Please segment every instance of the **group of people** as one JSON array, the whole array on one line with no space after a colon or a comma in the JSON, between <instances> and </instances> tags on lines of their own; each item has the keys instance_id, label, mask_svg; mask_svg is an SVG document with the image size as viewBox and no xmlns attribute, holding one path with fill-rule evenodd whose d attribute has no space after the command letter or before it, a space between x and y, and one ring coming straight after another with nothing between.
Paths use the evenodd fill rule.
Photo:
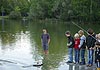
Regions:
<instances>
[{"instance_id":1,"label":"group of people","mask_svg":"<svg viewBox=\"0 0 100 70\"><path fill-rule=\"evenodd\" d=\"M67 36L68 40L67 47L68 45L68 57L69 59L67 63L73 63L73 48L74 50L74 63L76 64L85 65L86 64L85 55L86 49L88 53L87 58L88 56L87 66L90 67L93 65L94 51L95 53L95 62L97 65L97 69L100 70L100 32L99 34L95 34L93 30L94 29L89 28L87 31L88 36L87 37L84 35L84 31L83 30L79 30L78 33L75 34L73 38L70 32L71 31L66 31L65 35Z\"/></svg>"},{"instance_id":2,"label":"group of people","mask_svg":"<svg viewBox=\"0 0 100 70\"><path fill-rule=\"evenodd\" d=\"M66 33L65 34L68 39L67 48L68 46L68 57L69 59L67 63L73 63L73 62L76 64L85 65L86 64L85 55L86 49L88 52L87 58L88 56L87 66L90 67L93 65L94 51L95 53L95 62L97 65L97 70L100 70L100 32L99 34L95 34L93 30L93 28L92 30L91 28L87 30L88 37L87 35L87 38L84 34L84 31L83 30L79 30L78 33L75 34L74 37L71 35L70 31L66 31ZM43 29L43 34L41 36L41 40L43 49L45 54L48 54L48 49L50 41L50 36L46 29ZM74 62L73 60L73 48L74 50Z\"/></svg>"}]
</instances>

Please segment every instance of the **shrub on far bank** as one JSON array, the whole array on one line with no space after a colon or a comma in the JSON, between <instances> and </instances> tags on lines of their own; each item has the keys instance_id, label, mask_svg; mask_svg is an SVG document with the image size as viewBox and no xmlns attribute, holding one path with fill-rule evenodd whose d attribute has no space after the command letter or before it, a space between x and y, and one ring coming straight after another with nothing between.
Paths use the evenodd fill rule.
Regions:
<instances>
[{"instance_id":1,"label":"shrub on far bank","mask_svg":"<svg viewBox=\"0 0 100 70\"><path fill-rule=\"evenodd\" d=\"M21 17L21 13L17 11L13 11L9 14L9 18L12 19L20 19Z\"/></svg>"}]
</instances>

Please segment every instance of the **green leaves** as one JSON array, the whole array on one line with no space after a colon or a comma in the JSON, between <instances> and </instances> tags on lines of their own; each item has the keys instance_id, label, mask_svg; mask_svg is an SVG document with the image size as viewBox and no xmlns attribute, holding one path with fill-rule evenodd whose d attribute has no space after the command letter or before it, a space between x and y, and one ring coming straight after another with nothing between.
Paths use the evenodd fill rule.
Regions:
<instances>
[{"instance_id":1,"label":"green leaves","mask_svg":"<svg viewBox=\"0 0 100 70\"><path fill-rule=\"evenodd\" d=\"M37 0L32 0L34 1L30 1L32 2L30 8L30 15L37 18L48 18L52 17L53 11L52 10L54 5L54 1L56 0L39 0L41 1Z\"/></svg>"},{"instance_id":2,"label":"green leaves","mask_svg":"<svg viewBox=\"0 0 100 70\"><path fill-rule=\"evenodd\" d=\"M88 21L89 22L94 22L96 20L97 22L98 18L97 17L99 16L96 15L99 10L100 12L100 8L98 8L100 5L100 1L98 0L72 0L72 5L74 13L74 16L77 15L75 16L82 17L81 20L85 21L84 22ZM77 13L77 14L76 15L76 13ZM98 13L98 15L99 15L99 14ZM96 17L96 18L95 19L95 17Z\"/></svg>"},{"instance_id":3,"label":"green leaves","mask_svg":"<svg viewBox=\"0 0 100 70\"><path fill-rule=\"evenodd\" d=\"M8 14L13 11L19 11L22 15L23 13L23 15L28 13L31 19L32 18L37 18L41 19L50 18L55 18L65 20L69 20L69 21L74 19L75 20L86 22L95 21L99 21L100 15L100 1L98 0L1 0L0 5L2 7L3 7L5 13ZM2 11L2 8L0 8L0 11Z\"/></svg>"}]
</instances>

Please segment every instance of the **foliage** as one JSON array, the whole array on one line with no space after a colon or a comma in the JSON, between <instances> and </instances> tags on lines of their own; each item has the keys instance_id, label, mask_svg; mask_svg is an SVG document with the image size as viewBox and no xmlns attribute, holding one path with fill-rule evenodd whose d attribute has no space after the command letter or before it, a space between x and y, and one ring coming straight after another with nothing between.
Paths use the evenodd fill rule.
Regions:
<instances>
[{"instance_id":1,"label":"foliage","mask_svg":"<svg viewBox=\"0 0 100 70\"><path fill-rule=\"evenodd\" d=\"M19 6L17 6L13 9L15 10L11 12L9 16L11 19L17 19L21 18L21 15Z\"/></svg>"},{"instance_id":2,"label":"foliage","mask_svg":"<svg viewBox=\"0 0 100 70\"><path fill-rule=\"evenodd\" d=\"M77 20L85 22L89 21L87 22L93 22L98 21L100 16L99 15L100 8L99 7L100 5L100 1L98 0L72 0L72 5L74 13L74 16L76 16L76 18L80 18ZM98 15L97 16L97 14L98 14Z\"/></svg>"},{"instance_id":3,"label":"foliage","mask_svg":"<svg viewBox=\"0 0 100 70\"><path fill-rule=\"evenodd\" d=\"M41 1L37 0L33 0L31 5L30 8L30 15L37 18L50 18L54 15L53 14L52 10L54 3L55 0L39 0Z\"/></svg>"},{"instance_id":4,"label":"foliage","mask_svg":"<svg viewBox=\"0 0 100 70\"><path fill-rule=\"evenodd\" d=\"M22 13L20 14L27 13L29 10L29 6L30 4L28 0L0 0L0 7L2 6L4 9L4 11L7 15L11 13L9 12L15 11L15 9L20 8L20 11L18 11ZM1 11L1 7L0 10L0 14L2 10Z\"/></svg>"},{"instance_id":5,"label":"foliage","mask_svg":"<svg viewBox=\"0 0 100 70\"><path fill-rule=\"evenodd\" d=\"M14 19L20 19L21 17L21 13L17 11L12 11L9 16L9 18Z\"/></svg>"},{"instance_id":6,"label":"foliage","mask_svg":"<svg viewBox=\"0 0 100 70\"><path fill-rule=\"evenodd\" d=\"M77 20L79 22L94 22L99 21L100 15L100 0L0 0L0 13L2 13L2 6L4 10L4 11L6 14L10 14L10 12L14 11L19 9L19 11L23 17L24 16L27 15L27 17L29 13L29 17L34 18L32 17L41 19L50 18L54 18L64 20Z\"/></svg>"}]
</instances>

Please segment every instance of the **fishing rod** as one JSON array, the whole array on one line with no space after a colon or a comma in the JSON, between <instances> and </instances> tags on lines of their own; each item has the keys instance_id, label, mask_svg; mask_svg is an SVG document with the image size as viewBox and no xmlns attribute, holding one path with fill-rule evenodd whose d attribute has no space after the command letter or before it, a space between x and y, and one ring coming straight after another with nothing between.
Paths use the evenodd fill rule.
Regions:
<instances>
[{"instance_id":1,"label":"fishing rod","mask_svg":"<svg viewBox=\"0 0 100 70\"><path fill-rule=\"evenodd\" d=\"M23 68L34 67L32 66L36 67L40 67L44 64L38 64L40 65L31 64L33 65L22 66Z\"/></svg>"},{"instance_id":2,"label":"fishing rod","mask_svg":"<svg viewBox=\"0 0 100 70\"><path fill-rule=\"evenodd\" d=\"M74 25L81 29L85 32L88 34L86 35L89 35L97 41L97 40L94 36L90 35L87 31L80 26L75 23L76 22L71 21Z\"/></svg>"},{"instance_id":3,"label":"fishing rod","mask_svg":"<svg viewBox=\"0 0 100 70\"><path fill-rule=\"evenodd\" d=\"M16 64L18 63L8 60L0 59L1 62L4 62Z\"/></svg>"},{"instance_id":4,"label":"fishing rod","mask_svg":"<svg viewBox=\"0 0 100 70\"><path fill-rule=\"evenodd\" d=\"M40 67L44 64L43 63L41 64L33 64L25 66L26 65L20 67L26 68L29 67L34 67L32 66L36 67ZM8 63L19 64L16 62L8 60L0 59L0 62L6 62Z\"/></svg>"}]
</instances>

